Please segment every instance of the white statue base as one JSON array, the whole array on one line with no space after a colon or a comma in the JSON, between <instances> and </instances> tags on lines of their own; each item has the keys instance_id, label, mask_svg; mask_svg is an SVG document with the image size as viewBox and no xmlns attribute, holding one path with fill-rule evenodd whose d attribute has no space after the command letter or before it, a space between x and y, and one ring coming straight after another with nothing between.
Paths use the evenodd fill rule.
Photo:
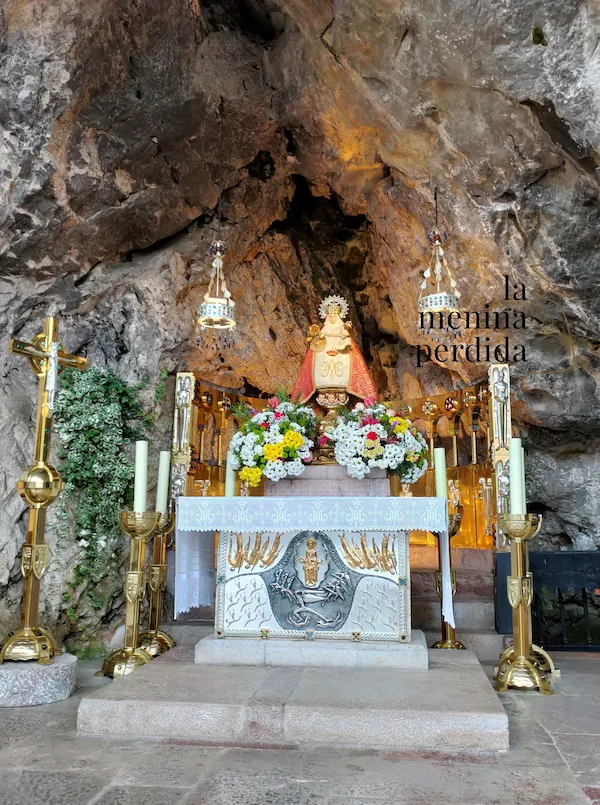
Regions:
<instances>
[{"instance_id":1,"label":"white statue base","mask_svg":"<svg viewBox=\"0 0 600 805\"><path fill-rule=\"evenodd\" d=\"M356 642L340 640L298 640L239 638L234 640L220 639L208 634L195 645L195 662L199 665L241 665L287 667L292 666L334 668L391 668L399 670L428 670L428 652L424 634L420 631L412 631L411 643L387 642Z\"/></svg>"},{"instance_id":2,"label":"white statue base","mask_svg":"<svg viewBox=\"0 0 600 805\"><path fill-rule=\"evenodd\" d=\"M34 662L6 662L0 665L0 707L17 707L48 704L63 700L71 696L75 690L77 658L71 654L65 653L54 657L53 663L47 665Z\"/></svg>"}]
</instances>

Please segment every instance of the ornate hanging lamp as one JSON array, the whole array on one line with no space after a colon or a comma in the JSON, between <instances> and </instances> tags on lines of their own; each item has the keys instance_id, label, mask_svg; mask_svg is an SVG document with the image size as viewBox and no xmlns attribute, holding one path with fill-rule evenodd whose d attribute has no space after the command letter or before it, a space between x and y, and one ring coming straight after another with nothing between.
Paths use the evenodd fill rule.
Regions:
<instances>
[{"instance_id":1,"label":"ornate hanging lamp","mask_svg":"<svg viewBox=\"0 0 600 805\"><path fill-rule=\"evenodd\" d=\"M442 243L447 239L446 233L440 234L438 223L438 193L436 188L434 193L435 209L435 226L427 236L432 249L432 255L428 266L424 272L424 278L420 285L418 304L419 317L418 326L422 334L431 338L439 339L450 336L458 337L460 333L460 313L459 300L461 295L448 265ZM450 314L458 314L454 318Z\"/></svg>"},{"instance_id":2,"label":"ornate hanging lamp","mask_svg":"<svg viewBox=\"0 0 600 805\"><path fill-rule=\"evenodd\" d=\"M203 302L197 310L198 339L200 343L210 345L214 350L232 347L235 343L236 315L235 304L227 287L223 272L223 257L227 248L224 242L219 238L210 245L210 253L213 257L208 290L205 294Z\"/></svg>"},{"instance_id":3,"label":"ornate hanging lamp","mask_svg":"<svg viewBox=\"0 0 600 805\"><path fill-rule=\"evenodd\" d=\"M222 188L219 193L217 212L218 223L217 228L217 239L212 242L209 250L212 260L209 284L202 303L196 312L197 328L197 345L207 345L216 351L232 347L235 343L236 323L236 307L227 286L223 271L223 257L227 249L225 242L221 238L221 206ZM221 99L219 129L219 149L222 154L223 104ZM219 170L222 176L222 164Z\"/></svg>"}]
</instances>

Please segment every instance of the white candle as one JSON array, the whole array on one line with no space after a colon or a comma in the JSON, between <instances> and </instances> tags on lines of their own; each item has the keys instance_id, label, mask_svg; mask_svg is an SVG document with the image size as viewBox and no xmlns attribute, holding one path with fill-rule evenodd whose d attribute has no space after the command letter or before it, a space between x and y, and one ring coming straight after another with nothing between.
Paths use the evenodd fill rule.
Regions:
<instances>
[{"instance_id":1,"label":"white candle","mask_svg":"<svg viewBox=\"0 0 600 805\"><path fill-rule=\"evenodd\" d=\"M525 452L523 446L522 449L521 465L522 473L522 483L523 505L523 510L526 515L527 512L527 495L526 490L525 467Z\"/></svg>"},{"instance_id":2,"label":"white candle","mask_svg":"<svg viewBox=\"0 0 600 805\"><path fill-rule=\"evenodd\" d=\"M442 617L450 626L455 627L453 608L451 574L450 549L450 541L448 531L439 534L440 558L440 567L442 582L441 588L442 596ZM447 486L446 453L445 448L434 448L434 456L436 491L436 496L448 499Z\"/></svg>"},{"instance_id":3,"label":"white candle","mask_svg":"<svg viewBox=\"0 0 600 805\"><path fill-rule=\"evenodd\" d=\"M447 485L446 454L445 448L434 448L434 460L435 480L436 496L448 498Z\"/></svg>"},{"instance_id":4,"label":"white candle","mask_svg":"<svg viewBox=\"0 0 600 805\"><path fill-rule=\"evenodd\" d=\"M168 495L170 475L170 451L161 451L159 457L158 475L157 484L155 511L163 514L167 514L168 504Z\"/></svg>"},{"instance_id":5,"label":"white candle","mask_svg":"<svg viewBox=\"0 0 600 805\"><path fill-rule=\"evenodd\" d=\"M140 513L146 511L147 505L147 497L148 441L136 441L135 446L135 469L134 492L134 511Z\"/></svg>"},{"instance_id":6,"label":"white candle","mask_svg":"<svg viewBox=\"0 0 600 805\"><path fill-rule=\"evenodd\" d=\"M231 497L235 496L236 473L233 467L233 455L230 450L227 455L226 463L225 486L225 497Z\"/></svg>"},{"instance_id":7,"label":"white candle","mask_svg":"<svg viewBox=\"0 0 600 805\"><path fill-rule=\"evenodd\" d=\"M511 438L509 442L509 503L511 515L521 515L525 514L525 507L523 483L523 455L521 439L517 438Z\"/></svg>"}]
</instances>

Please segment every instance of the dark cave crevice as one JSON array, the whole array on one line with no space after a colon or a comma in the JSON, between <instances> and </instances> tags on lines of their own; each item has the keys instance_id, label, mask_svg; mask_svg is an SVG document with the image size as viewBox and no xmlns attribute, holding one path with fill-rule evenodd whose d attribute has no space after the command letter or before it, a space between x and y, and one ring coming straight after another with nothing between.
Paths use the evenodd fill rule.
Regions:
<instances>
[{"instance_id":1,"label":"dark cave crevice","mask_svg":"<svg viewBox=\"0 0 600 805\"><path fill-rule=\"evenodd\" d=\"M522 105L528 107L536 116L542 129L548 134L552 142L556 145L584 170L589 174L597 178L596 170L600 165L600 156L589 146L583 146L571 135L568 123L557 115L553 102L546 98L543 104L529 99L521 102Z\"/></svg>"},{"instance_id":2,"label":"dark cave crevice","mask_svg":"<svg viewBox=\"0 0 600 805\"><path fill-rule=\"evenodd\" d=\"M265 45L274 42L284 29L284 15L280 12L276 12L270 9L260 0L202 0L202 8L208 31L235 30L258 44Z\"/></svg>"}]
</instances>

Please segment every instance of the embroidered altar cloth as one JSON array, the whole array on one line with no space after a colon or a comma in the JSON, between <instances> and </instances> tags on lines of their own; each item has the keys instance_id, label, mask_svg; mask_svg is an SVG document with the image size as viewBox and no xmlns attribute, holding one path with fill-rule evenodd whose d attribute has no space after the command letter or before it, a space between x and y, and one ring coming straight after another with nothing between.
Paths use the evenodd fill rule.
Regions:
<instances>
[{"instance_id":1,"label":"embroidered altar cloth","mask_svg":"<svg viewBox=\"0 0 600 805\"><path fill-rule=\"evenodd\" d=\"M410 641L410 573L408 557L408 531L429 530L447 542L447 502L442 498L346 497L279 497L193 498L179 497L177 511L178 550L191 540L216 531L219 535L216 595L215 630L217 637L275 637L284 638ZM449 587L449 611L448 623L453 621L451 591Z\"/></svg>"}]
</instances>

